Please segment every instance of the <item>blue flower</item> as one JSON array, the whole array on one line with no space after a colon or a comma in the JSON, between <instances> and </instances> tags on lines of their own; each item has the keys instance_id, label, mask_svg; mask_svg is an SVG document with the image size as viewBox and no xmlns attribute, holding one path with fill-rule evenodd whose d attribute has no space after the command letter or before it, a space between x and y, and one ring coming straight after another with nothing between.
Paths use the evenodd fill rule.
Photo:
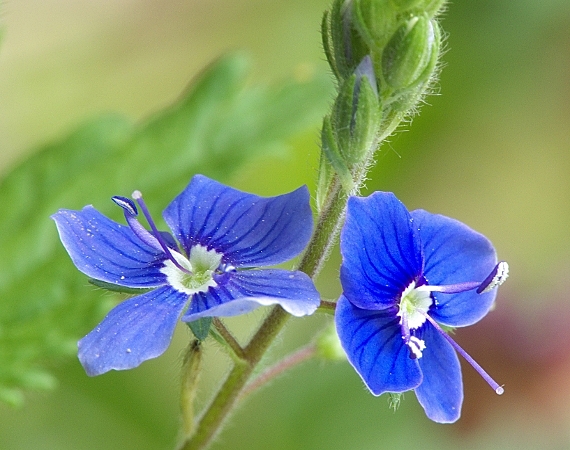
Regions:
<instances>
[{"instance_id":1,"label":"blue flower","mask_svg":"<svg viewBox=\"0 0 570 450\"><path fill-rule=\"evenodd\" d=\"M373 394L379 395L386 392L399 393L413 389L428 417L437 422L454 422L459 418L463 397L461 371L456 351L464 356L500 395L504 390L440 327L461 327L473 324L486 315L495 300L496 288L508 276L508 265L504 262L497 263L495 251L488 239L456 220L422 210L410 211L391 193L377 192L366 198L351 197L348 203L346 223L342 231L340 244L342 256L341 277L343 292L337 304L335 321L340 339L349 360Z\"/></svg>"},{"instance_id":2,"label":"blue flower","mask_svg":"<svg viewBox=\"0 0 570 450\"><path fill-rule=\"evenodd\" d=\"M80 211L62 210L53 215L63 244L77 268L92 279L127 288L141 288L143 293L127 300L112 309L99 325L78 343L78 356L87 373L92 376L115 370L132 369L146 360L161 355L169 345L178 319L187 305L189 305L181 319L187 323L203 317L230 316L246 313L261 305L279 305L294 316L312 314L319 305L319 295L309 277L301 272L276 269L256 269L285 262L304 250L312 232L312 218L307 187L302 187L291 193L271 198L264 198L238 191L197 174L180 195L173 200L163 213L164 219L179 243L168 233L158 231L138 190L132 195L148 221L152 231L148 231L137 221L138 209L132 200L122 197L112 198L123 209L128 226L117 223L104 216L90 205Z\"/></svg>"}]
</instances>

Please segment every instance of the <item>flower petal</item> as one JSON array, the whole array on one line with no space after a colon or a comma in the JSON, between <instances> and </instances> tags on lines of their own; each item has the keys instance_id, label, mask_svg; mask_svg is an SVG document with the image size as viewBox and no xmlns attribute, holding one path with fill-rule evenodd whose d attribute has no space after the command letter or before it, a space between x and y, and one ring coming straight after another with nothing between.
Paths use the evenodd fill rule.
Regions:
<instances>
[{"instance_id":1,"label":"flower petal","mask_svg":"<svg viewBox=\"0 0 570 450\"><path fill-rule=\"evenodd\" d=\"M410 353L402 338L395 308L378 311L372 311L361 309L353 305L345 296L341 296L338 301L335 316L336 328L342 345L350 362L374 395L379 395L385 392L403 392L417 387L422 382L422 377L417 360L409 358Z\"/></svg>"},{"instance_id":2,"label":"flower petal","mask_svg":"<svg viewBox=\"0 0 570 450\"><path fill-rule=\"evenodd\" d=\"M62 209L52 216L56 224L62 242L73 262L80 271L92 278L110 283L128 287L155 287L165 284L167 278L159 271L165 254L145 244L135 236L129 227L116 223L100 213L91 206L86 206L81 211L67 210Z\"/></svg>"},{"instance_id":3,"label":"flower petal","mask_svg":"<svg viewBox=\"0 0 570 450\"><path fill-rule=\"evenodd\" d=\"M423 356L418 360L423 376L423 381L415 390L418 400L431 420L441 423L451 423L456 421L460 416L463 399L463 388L460 364L456 352L440 333L431 325L431 324L427 323L422 329L422 337L427 345L423 352Z\"/></svg>"},{"instance_id":4,"label":"flower petal","mask_svg":"<svg viewBox=\"0 0 570 450\"><path fill-rule=\"evenodd\" d=\"M277 264L288 260L300 253L307 244L312 232L312 215L309 203L308 189L304 186L288 194L269 198L265 198L242 192L219 183L201 175L195 175L187 187L165 210L163 215L165 220L188 253L191 247L198 244L217 251L224 255L223 262L239 267L253 267Z\"/></svg>"},{"instance_id":5,"label":"flower petal","mask_svg":"<svg viewBox=\"0 0 570 450\"><path fill-rule=\"evenodd\" d=\"M227 274L227 279L220 282L218 286L209 289L208 293L198 293L193 296L188 311L181 320L191 322L201 317L232 316L243 314L262 306L278 304L289 313L295 316L311 315L320 304L320 296L309 277L302 272L273 269L259 270L239 271L232 274Z\"/></svg>"},{"instance_id":6,"label":"flower petal","mask_svg":"<svg viewBox=\"0 0 570 450\"><path fill-rule=\"evenodd\" d=\"M129 299L121 303L111 310L99 325L78 343L78 356L88 375L93 376L99 375L110 370L124 370L136 367L146 360L160 356L167 348L171 340L176 324L181 313L188 300L188 296L172 289L169 285Z\"/></svg>"},{"instance_id":7,"label":"flower petal","mask_svg":"<svg viewBox=\"0 0 570 450\"><path fill-rule=\"evenodd\" d=\"M392 193L377 192L366 198L350 197L348 203L346 222L342 231L340 243L343 260L341 268L341 281L345 296L356 306L366 309L377 309L394 305L404 290L412 281L416 281L422 272L422 256L420 242L407 209Z\"/></svg>"},{"instance_id":8,"label":"flower petal","mask_svg":"<svg viewBox=\"0 0 570 450\"><path fill-rule=\"evenodd\" d=\"M420 230L420 235L424 249L425 263L424 275L430 285L443 285L460 283L472 281L482 282L493 269L497 262L496 253L490 241L484 236L458 221L441 215L432 214L423 210L415 210L411 214ZM487 314L496 297L496 289L484 294L477 294L475 290L454 294L433 293L437 303L430 313L437 322L450 326L463 326L470 325L478 321Z\"/></svg>"}]
</instances>

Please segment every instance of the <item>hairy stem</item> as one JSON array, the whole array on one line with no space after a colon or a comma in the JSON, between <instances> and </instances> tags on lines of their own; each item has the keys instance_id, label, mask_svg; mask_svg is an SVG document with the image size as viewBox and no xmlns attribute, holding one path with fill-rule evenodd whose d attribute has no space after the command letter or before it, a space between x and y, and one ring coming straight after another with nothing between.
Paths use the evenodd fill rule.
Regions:
<instances>
[{"instance_id":1,"label":"hairy stem","mask_svg":"<svg viewBox=\"0 0 570 450\"><path fill-rule=\"evenodd\" d=\"M315 344L310 344L301 348L287 356L266 370L246 386L245 387L240 394L240 400L243 399L270 381L274 379L286 371L297 365L314 357L317 351Z\"/></svg>"},{"instance_id":2,"label":"hairy stem","mask_svg":"<svg viewBox=\"0 0 570 450\"><path fill-rule=\"evenodd\" d=\"M224 324L218 317L213 318L212 322L216 330L221 336L229 347L233 353L234 357L240 360L247 360L244 350L241 346L237 341L231 332L226 328Z\"/></svg>"},{"instance_id":3,"label":"hairy stem","mask_svg":"<svg viewBox=\"0 0 570 450\"><path fill-rule=\"evenodd\" d=\"M265 352L286 323L290 315L279 306L275 306L264 321L243 351L243 358L244 364L235 364L213 400L196 425L194 434L183 443L179 450L193 450L206 449L220 430L223 423L238 400L241 392ZM334 244L343 221L346 204L347 195L342 189L338 177L334 176L324 206L323 211L318 220L315 230L298 268L313 278L316 277Z\"/></svg>"}]
</instances>

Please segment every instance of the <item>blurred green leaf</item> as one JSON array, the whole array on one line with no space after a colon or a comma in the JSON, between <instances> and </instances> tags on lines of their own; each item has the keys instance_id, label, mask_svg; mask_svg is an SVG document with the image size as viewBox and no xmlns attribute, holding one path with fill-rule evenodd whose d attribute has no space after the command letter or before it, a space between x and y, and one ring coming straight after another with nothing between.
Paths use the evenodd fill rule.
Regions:
<instances>
[{"instance_id":1,"label":"blurred green leaf","mask_svg":"<svg viewBox=\"0 0 570 450\"><path fill-rule=\"evenodd\" d=\"M45 369L59 357L74 355L77 339L87 333L117 300L117 295L94 287L73 265L59 242L56 229L49 216L60 208L78 209L91 202L102 212L120 220L122 215L109 199L113 195L127 195L135 189L143 191L147 202L156 215L185 187L192 175L199 172L221 180L225 179L243 163L262 153L284 151L286 140L318 124L326 108L330 90L328 77L322 76L305 83L288 82L276 88L245 87L248 63L242 56L221 58L205 71L177 103L137 126L121 116L107 115L84 124L64 140L44 147L0 181L0 317L0 399L15 404L22 402L21 389L46 389L55 384Z\"/></svg>"}]
</instances>

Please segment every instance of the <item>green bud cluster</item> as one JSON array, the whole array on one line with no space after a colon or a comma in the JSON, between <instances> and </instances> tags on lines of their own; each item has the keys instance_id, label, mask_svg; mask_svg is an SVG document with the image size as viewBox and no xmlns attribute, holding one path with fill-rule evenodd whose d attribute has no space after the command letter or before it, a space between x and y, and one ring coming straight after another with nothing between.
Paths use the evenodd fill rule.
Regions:
<instances>
[{"instance_id":1,"label":"green bud cluster","mask_svg":"<svg viewBox=\"0 0 570 450\"><path fill-rule=\"evenodd\" d=\"M371 60L369 56L365 56L352 75L347 78L341 85L331 113L324 118L321 138L323 154L339 176L346 190L351 191L353 187L353 169L358 167L361 162L365 160L369 149L377 147L377 140L381 118L381 111L376 83Z\"/></svg>"},{"instance_id":2,"label":"green bud cluster","mask_svg":"<svg viewBox=\"0 0 570 450\"><path fill-rule=\"evenodd\" d=\"M323 46L329 63L338 82L339 92L330 115L325 118L322 133L323 161L321 171L333 171L338 174L345 189L350 189L354 181L355 170L368 161L382 139L389 135L407 115L414 111L415 107L428 90L436 73L441 44L441 32L436 19L446 0L334 0L331 9L325 13L322 23Z\"/></svg>"},{"instance_id":3,"label":"green bud cluster","mask_svg":"<svg viewBox=\"0 0 570 450\"><path fill-rule=\"evenodd\" d=\"M383 101L395 90L402 90L428 82L433 73L440 49L441 35L436 19L446 0L334 0L331 10L325 13L322 24L323 43L326 55L335 75L340 83L351 76L364 57L370 55L380 90L380 96Z\"/></svg>"}]
</instances>

